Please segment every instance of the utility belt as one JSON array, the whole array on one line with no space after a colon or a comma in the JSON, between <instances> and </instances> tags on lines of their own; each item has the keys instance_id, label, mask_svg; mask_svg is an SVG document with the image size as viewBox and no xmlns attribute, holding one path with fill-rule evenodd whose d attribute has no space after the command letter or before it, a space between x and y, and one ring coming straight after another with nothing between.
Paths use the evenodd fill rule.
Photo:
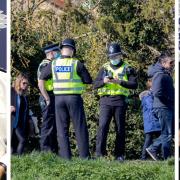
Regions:
<instances>
[{"instance_id":1,"label":"utility belt","mask_svg":"<svg viewBox=\"0 0 180 180\"><path fill-rule=\"evenodd\" d=\"M119 97L126 98L126 96L124 95L104 95L100 97L114 97L118 96Z\"/></svg>"}]
</instances>

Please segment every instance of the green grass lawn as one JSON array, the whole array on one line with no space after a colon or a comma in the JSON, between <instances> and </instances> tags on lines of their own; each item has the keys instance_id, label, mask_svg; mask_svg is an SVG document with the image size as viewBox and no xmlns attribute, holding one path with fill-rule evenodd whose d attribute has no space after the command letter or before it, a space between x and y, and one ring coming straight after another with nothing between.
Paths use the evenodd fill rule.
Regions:
<instances>
[{"instance_id":1,"label":"green grass lawn","mask_svg":"<svg viewBox=\"0 0 180 180\"><path fill-rule=\"evenodd\" d=\"M175 179L174 166L174 158L167 161L160 161L156 162L154 161L150 161L126 160L123 164L115 161L110 161L104 158L99 159L95 160L83 160L76 158L72 159L71 161L67 161L62 159L55 155L50 153L46 153L32 152L31 154L27 154L22 156L12 156L11 171L12 180L74 180L120 180L171 180Z\"/></svg>"}]
</instances>

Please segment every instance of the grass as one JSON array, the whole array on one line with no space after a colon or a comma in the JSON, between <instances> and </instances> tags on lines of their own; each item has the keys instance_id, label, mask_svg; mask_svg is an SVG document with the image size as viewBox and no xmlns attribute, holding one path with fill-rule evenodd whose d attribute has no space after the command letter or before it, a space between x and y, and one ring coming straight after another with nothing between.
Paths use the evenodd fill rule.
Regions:
<instances>
[{"instance_id":1,"label":"grass","mask_svg":"<svg viewBox=\"0 0 180 180\"><path fill-rule=\"evenodd\" d=\"M110 161L104 158L99 159L95 160L82 160L78 158L75 158L69 161L62 159L55 155L50 153L45 153L33 152L30 154L26 154L22 156L12 156L11 168L12 170L12 180L170 180L175 179L174 166L174 158L167 161L157 161L159 162L152 161L142 161L138 160L130 161L126 160L123 164L115 161Z\"/></svg>"}]
</instances>

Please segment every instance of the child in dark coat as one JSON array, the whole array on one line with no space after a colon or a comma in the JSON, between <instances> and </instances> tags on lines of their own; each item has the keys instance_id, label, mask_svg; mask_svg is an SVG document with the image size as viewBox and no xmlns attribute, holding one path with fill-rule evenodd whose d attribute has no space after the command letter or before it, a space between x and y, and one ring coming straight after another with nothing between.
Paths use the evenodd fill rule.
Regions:
<instances>
[{"instance_id":1,"label":"child in dark coat","mask_svg":"<svg viewBox=\"0 0 180 180\"><path fill-rule=\"evenodd\" d=\"M150 146L150 144L152 144L153 139L158 137L160 135L161 129L160 123L157 117L154 115L153 110L153 95L151 89L152 83L152 79L150 78L148 78L147 85L148 90L146 90L140 93L139 97L140 97L142 107L143 115L144 128L145 138L144 144L141 157L142 160L146 160L147 159L147 155L146 148Z\"/></svg>"}]
</instances>

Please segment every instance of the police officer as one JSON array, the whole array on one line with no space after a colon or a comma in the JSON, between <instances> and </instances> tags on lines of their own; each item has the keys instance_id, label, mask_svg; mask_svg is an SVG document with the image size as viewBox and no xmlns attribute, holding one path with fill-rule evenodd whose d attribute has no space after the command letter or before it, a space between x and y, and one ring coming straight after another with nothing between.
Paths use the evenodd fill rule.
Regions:
<instances>
[{"instance_id":1,"label":"police officer","mask_svg":"<svg viewBox=\"0 0 180 180\"><path fill-rule=\"evenodd\" d=\"M54 44L50 42L43 48L44 53L46 54L46 58L41 62L38 68L37 74L38 78L38 82L39 88L41 92L41 95L39 99L40 105L41 107L43 120L41 130L40 147L42 151L48 151L57 152L58 147L57 142L56 128L55 119L55 103L53 91L53 85L52 78L48 78L44 81L40 81L39 78L42 72L45 68L52 60L60 57L60 51L59 44ZM41 86L41 83L45 84L43 85L45 86Z\"/></svg>"},{"instance_id":2,"label":"police officer","mask_svg":"<svg viewBox=\"0 0 180 180\"><path fill-rule=\"evenodd\" d=\"M85 84L92 84L92 79L84 64L75 58L76 49L75 45L75 41L72 39L65 39L62 43L60 47L62 56L60 60L58 59L53 61L52 65L48 65L45 72L44 70L39 79L45 80L49 75L53 74L53 83L55 98L56 121L57 129L57 135L59 147L60 148L59 153L60 156L66 159L71 159L71 153L69 139L69 128L70 120L71 118L74 128L78 146L79 154L81 158L87 158L89 155L89 144L88 131L85 116L83 104L83 100L81 96L85 89Z\"/></svg>"},{"instance_id":3,"label":"police officer","mask_svg":"<svg viewBox=\"0 0 180 180\"><path fill-rule=\"evenodd\" d=\"M116 137L115 146L115 156L117 160L122 161L124 160L125 144L125 117L127 105L126 100L129 94L129 89L133 89L137 88L137 84L136 77L134 69L124 62L122 58L124 53L121 49L120 45L116 43L111 43L108 48L108 55L109 61L103 65L103 66L100 70L94 83L94 89L98 89L98 93L100 97L100 110L99 125L97 133L96 148L96 157L104 156L106 153L106 143L109 126L110 122L113 116L115 122Z\"/></svg>"}]
</instances>

